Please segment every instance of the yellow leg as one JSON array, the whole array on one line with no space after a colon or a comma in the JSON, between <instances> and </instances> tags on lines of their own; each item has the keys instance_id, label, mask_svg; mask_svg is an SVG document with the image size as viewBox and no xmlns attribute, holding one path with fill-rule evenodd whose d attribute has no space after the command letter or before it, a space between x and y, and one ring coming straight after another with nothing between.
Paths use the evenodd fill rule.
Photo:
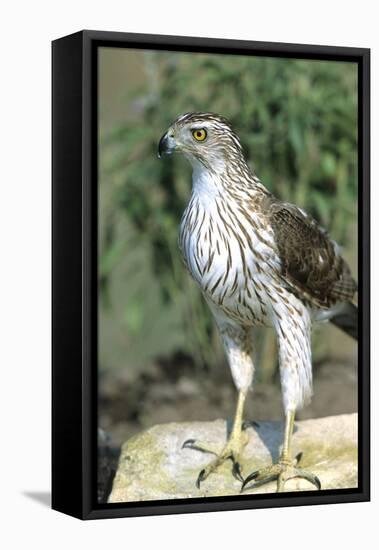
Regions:
<instances>
[{"instance_id":1,"label":"yellow leg","mask_svg":"<svg viewBox=\"0 0 379 550\"><path fill-rule=\"evenodd\" d=\"M246 445L248 438L242 427L244 405L247 391L239 391L237 405L231 433L225 446L220 453L210 449L204 444L194 439L189 439L183 444L182 448L188 448L216 455L216 458L200 472L196 482L198 489L201 483L226 460L230 459L233 463L232 473L239 481L243 481L240 464L240 456L244 446Z\"/></svg>"},{"instance_id":2,"label":"yellow leg","mask_svg":"<svg viewBox=\"0 0 379 550\"><path fill-rule=\"evenodd\" d=\"M278 463L274 464L251 473L243 482L241 492L250 482L254 481L253 485L249 487L251 489L277 479L277 492L283 492L286 481L293 478L304 478L317 487L317 489L321 489L321 483L317 476L311 473L297 467L301 457L301 452L293 460L291 446L295 415L295 410L287 411L283 446L280 455Z\"/></svg>"},{"instance_id":3,"label":"yellow leg","mask_svg":"<svg viewBox=\"0 0 379 550\"><path fill-rule=\"evenodd\" d=\"M241 436L242 432L243 413L246 396L246 391L239 391L236 410L232 428L231 435L229 441L232 439L237 439L238 441Z\"/></svg>"},{"instance_id":4,"label":"yellow leg","mask_svg":"<svg viewBox=\"0 0 379 550\"><path fill-rule=\"evenodd\" d=\"M283 446L281 454L281 460L284 461L290 460L292 455L291 448L293 430L295 417L295 410L290 410L286 416L286 420Z\"/></svg>"}]
</instances>

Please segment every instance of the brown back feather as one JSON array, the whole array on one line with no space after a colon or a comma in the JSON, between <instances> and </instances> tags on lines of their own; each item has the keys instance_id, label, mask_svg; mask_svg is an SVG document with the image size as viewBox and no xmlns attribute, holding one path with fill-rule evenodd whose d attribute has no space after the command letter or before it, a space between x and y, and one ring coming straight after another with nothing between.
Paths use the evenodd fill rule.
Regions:
<instances>
[{"instance_id":1,"label":"brown back feather","mask_svg":"<svg viewBox=\"0 0 379 550\"><path fill-rule=\"evenodd\" d=\"M269 219L274 231L278 251L282 264L282 273L292 290L299 296L318 307L329 307L338 302L350 301L356 292L357 286L345 261L339 253L335 244L317 222L293 205L272 199L269 209Z\"/></svg>"}]
</instances>

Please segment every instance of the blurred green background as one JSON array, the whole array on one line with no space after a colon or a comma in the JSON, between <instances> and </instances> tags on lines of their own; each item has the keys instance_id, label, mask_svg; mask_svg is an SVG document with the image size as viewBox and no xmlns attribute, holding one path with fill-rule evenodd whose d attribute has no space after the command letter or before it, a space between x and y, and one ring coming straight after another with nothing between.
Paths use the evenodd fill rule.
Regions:
<instances>
[{"instance_id":1,"label":"blurred green background","mask_svg":"<svg viewBox=\"0 0 379 550\"><path fill-rule=\"evenodd\" d=\"M208 420L233 415L235 394L232 381L212 319L198 289L187 274L180 258L177 241L180 218L190 194L191 170L187 162L179 156L161 161L157 160L157 143L171 122L182 113L195 110L219 112L230 120L241 139L249 161L265 185L280 198L296 203L314 216L342 246L354 274L357 270L357 65L352 63L260 57L252 57L101 48L99 53L99 415L101 427L118 443L143 428L159 422L197 419ZM356 344L332 326L322 325L314 330L313 345L315 380L315 396L311 406L298 413L300 418L356 411ZM273 419L282 416L275 338L271 330L256 329L256 390L248 401L247 415L255 419Z\"/></svg>"}]
</instances>

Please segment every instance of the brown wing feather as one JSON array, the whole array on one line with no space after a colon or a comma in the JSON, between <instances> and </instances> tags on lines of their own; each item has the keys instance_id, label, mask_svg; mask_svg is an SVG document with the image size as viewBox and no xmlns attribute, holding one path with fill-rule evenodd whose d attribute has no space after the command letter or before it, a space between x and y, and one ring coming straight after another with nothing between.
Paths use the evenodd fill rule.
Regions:
<instances>
[{"instance_id":1,"label":"brown wing feather","mask_svg":"<svg viewBox=\"0 0 379 550\"><path fill-rule=\"evenodd\" d=\"M350 269L339 253L335 244L315 220L305 214L294 205L277 201L273 201L269 209L270 222L273 228L280 258L282 263L282 273L293 291L304 299L319 307L329 307L340 301L348 301L352 299L356 290L356 284L351 275Z\"/></svg>"}]
</instances>

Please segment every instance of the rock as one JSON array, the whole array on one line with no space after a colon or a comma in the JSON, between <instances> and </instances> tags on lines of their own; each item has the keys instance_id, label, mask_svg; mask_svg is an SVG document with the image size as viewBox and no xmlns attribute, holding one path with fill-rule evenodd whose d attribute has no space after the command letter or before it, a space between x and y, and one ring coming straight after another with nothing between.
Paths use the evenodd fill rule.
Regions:
<instances>
[{"instance_id":1,"label":"rock","mask_svg":"<svg viewBox=\"0 0 379 550\"><path fill-rule=\"evenodd\" d=\"M199 489L194 485L199 472L212 459L212 455L186 448L182 449L183 442L191 438L206 442L214 449L221 449L226 441L226 430L227 424L223 419L212 422L173 423L157 425L133 437L123 445L111 493L108 500L109 503L148 500L160 500L178 498L205 497L240 494L241 484L231 475L231 462L227 461L204 481ZM293 454L303 452L300 468L307 469L318 476L324 489L349 488L357 487L357 414L349 414L295 422L293 441ZM249 438L243 454L242 474L246 476L253 471L269 464L278 457L279 450L283 437L283 422L263 422L246 428ZM302 479L294 479L287 482L286 487L287 491L306 490L315 490L314 486ZM247 489L241 494L276 492L276 483L272 482L255 489Z\"/></svg>"}]
</instances>

